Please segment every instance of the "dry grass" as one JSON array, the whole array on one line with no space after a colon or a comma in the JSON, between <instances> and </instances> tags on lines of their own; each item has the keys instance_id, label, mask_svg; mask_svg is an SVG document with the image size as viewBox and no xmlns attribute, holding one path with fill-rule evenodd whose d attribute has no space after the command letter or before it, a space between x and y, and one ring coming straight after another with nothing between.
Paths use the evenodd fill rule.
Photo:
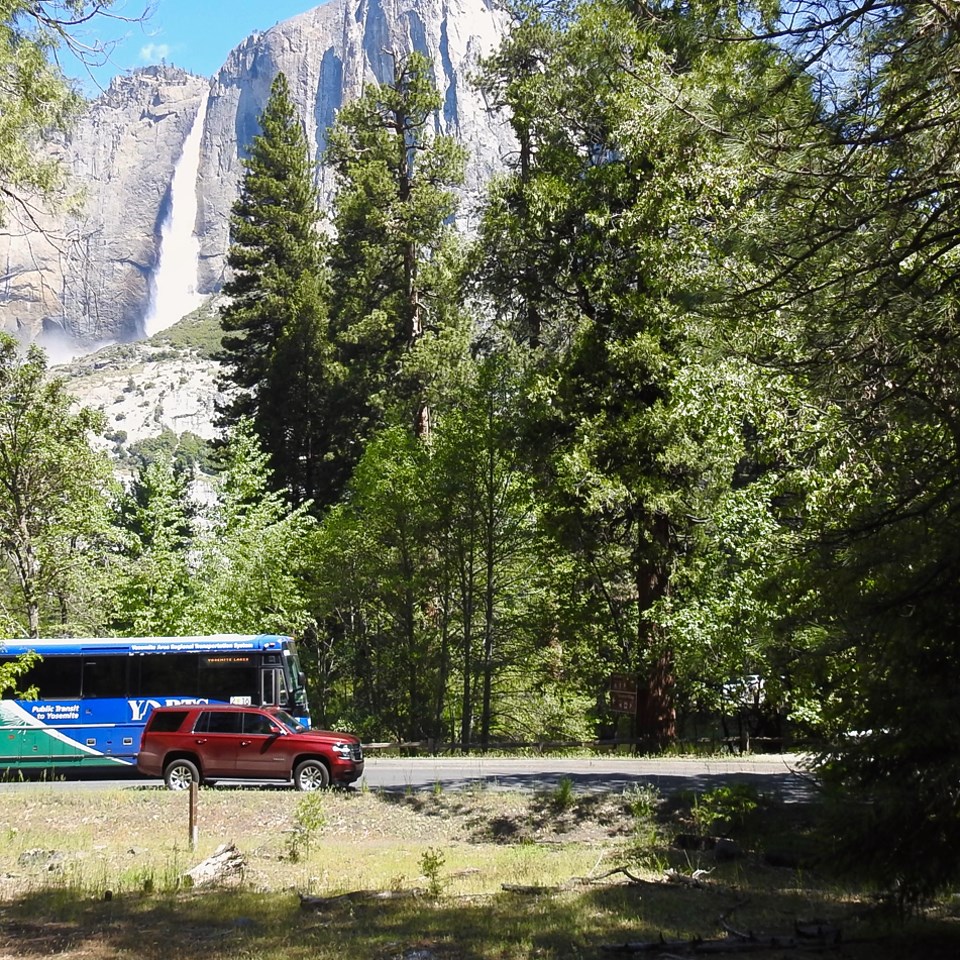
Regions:
<instances>
[{"instance_id":1,"label":"dry grass","mask_svg":"<svg viewBox=\"0 0 960 960\"><path fill-rule=\"evenodd\" d=\"M629 941L722 936L721 916L737 928L788 934L800 918L841 922L847 942L827 954L855 960L890 960L901 957L955 958L960 947L948 909L918 926L901 927L858 891L835 885L810 870L770 866L756 849L729 863L716 863L711 853L680 851L666 842L690 812L621 796L540 796L483 790L399 795L344 791L309 797L281 789L221 788L200 791L198 849L188 849L188 797L155 788L58 790L40 785L0 792L0 960L57 954L66 960L261 958L292 960L343 957L413 960L609 957L602 945ZM185 888L183 872L227 841L236 844L248 863L242 881L219 890ZM301 910L297 893L328 897L359 890L430 891L439 895L385 901L342 898L317 911ZM697 867L712 871L702 888L660 882L669 866L687 874ZM766 809L782 838L802 833L799 823L786 824L784 809ZM503 883L557 889L537 895L503 891ZM622 873L587 883L620 866L646 882L631 885ZM761 957L797 956L798 950L752 953Z\"/></svg>"}]
</instances>

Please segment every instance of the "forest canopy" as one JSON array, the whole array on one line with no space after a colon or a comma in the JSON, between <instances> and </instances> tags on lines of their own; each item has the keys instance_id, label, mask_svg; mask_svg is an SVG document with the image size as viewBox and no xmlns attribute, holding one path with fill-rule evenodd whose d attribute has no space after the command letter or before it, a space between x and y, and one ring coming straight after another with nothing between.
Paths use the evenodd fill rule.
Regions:
<instances>
[{"instance_id":1,"label":"forest canopy","mask_svg":"<svg viewBox=\"0 0 960 960\"><path fill-rule=\"evenodd\" d=\"M416 53L393 53L394 72L341 110L325 141L337 188L330 210L321 212L297 114L283 76L276 78L233 213L223 352L239 398L223 413L224 455L217 504L201 517L189 496L189 478L168 462L149 464L127 490L109 489L92 454L75 452L98 496L72 518L79 536L67 538L57 512L24 566L4 513L10 587L4 604L8 631L73 631L81 609L85 628L108 632L278 628L305 639L318 718L372 736L486 747L503 740L622 738L647 750L699 736L815 744L822 781L865 807L839 808L838 848L914 899L956 879L960 838L960 600L960 370L957 269L960 97L956 10L929 0L752 4L536 0L508 4L511 31L480 67L475 81L512 129L516 146L489 187L475 237L453 230L465 153L436 120L441 101L430 62ZM6 195L41 170L21 163L32 126L61 119L36 112L0 129L0 186ZM17 360L11 347L1 357L9 389L0 434L11 431L21 382L35 383L42 359ZM0 53L9 79L26 3L4 4ZM611 710L611 676L637 683L634 713ZM38 398L64 427L55 390ZM6 460L0 485L12 499L16 481ZM22 106L26 93L8 85L1 95ZM47 76L42 43L35 76Z\"/></svg>"}]
</instances>

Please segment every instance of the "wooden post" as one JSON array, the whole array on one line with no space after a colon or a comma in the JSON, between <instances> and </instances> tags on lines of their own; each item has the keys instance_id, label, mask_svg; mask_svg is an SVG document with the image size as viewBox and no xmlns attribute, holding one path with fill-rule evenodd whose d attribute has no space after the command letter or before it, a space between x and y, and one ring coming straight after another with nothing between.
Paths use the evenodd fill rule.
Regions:
<instances>
[{"instance_id":1,"label":"wooden post","mask_svg":"<svg viewBox=\"0 0 960 960\"><path fill-rule=\"evenodd\" d=\"M189 841L191 850L195 849L197 844L199 831L198 822L198 783L194 781L190 783L189 792Z\"/></svg>"}]
</instances>

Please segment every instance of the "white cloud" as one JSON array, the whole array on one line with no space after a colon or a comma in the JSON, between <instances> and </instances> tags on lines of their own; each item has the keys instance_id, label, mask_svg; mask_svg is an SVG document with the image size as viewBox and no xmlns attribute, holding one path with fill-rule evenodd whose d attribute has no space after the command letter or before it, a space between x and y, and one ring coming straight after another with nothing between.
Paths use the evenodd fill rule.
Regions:
<instances>
[{"instance_id":1,"label":"white cloud","mask_svg":"<svg viewBox=\"0 0 960 960\"><path fill-rule=\"evenodd\" d=\"M157 63L169 57L170 53L170 47L166 44L158 44L150 43L140 49L140 60L146 63Z\"/></svg>"}]
</instances>

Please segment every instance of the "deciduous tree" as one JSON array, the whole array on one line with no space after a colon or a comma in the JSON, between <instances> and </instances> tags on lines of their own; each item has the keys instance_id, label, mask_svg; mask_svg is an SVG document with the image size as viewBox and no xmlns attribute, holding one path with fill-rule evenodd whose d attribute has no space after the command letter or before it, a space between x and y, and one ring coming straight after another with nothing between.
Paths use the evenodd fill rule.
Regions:
<instances>
[{"instance_id":1,"label":"deciduous tree","mask_svg":"<svg viewBox=\"0 0 960 960\"><path fill-rule=\"evenodd\" d=\"M77 575L77 566L85 562L99 546L107 528L112 475L107 457L91 448L91 436L105 427L102 415L87 408L75 409L62 379L49 377L44 352L33 346L23 356L15 339L0 334L0 534L4 558L17 592L16 614L23 633L37 638L42 626L70 620L72 589L85 578Z\"/></svg>"}]
</instances>

